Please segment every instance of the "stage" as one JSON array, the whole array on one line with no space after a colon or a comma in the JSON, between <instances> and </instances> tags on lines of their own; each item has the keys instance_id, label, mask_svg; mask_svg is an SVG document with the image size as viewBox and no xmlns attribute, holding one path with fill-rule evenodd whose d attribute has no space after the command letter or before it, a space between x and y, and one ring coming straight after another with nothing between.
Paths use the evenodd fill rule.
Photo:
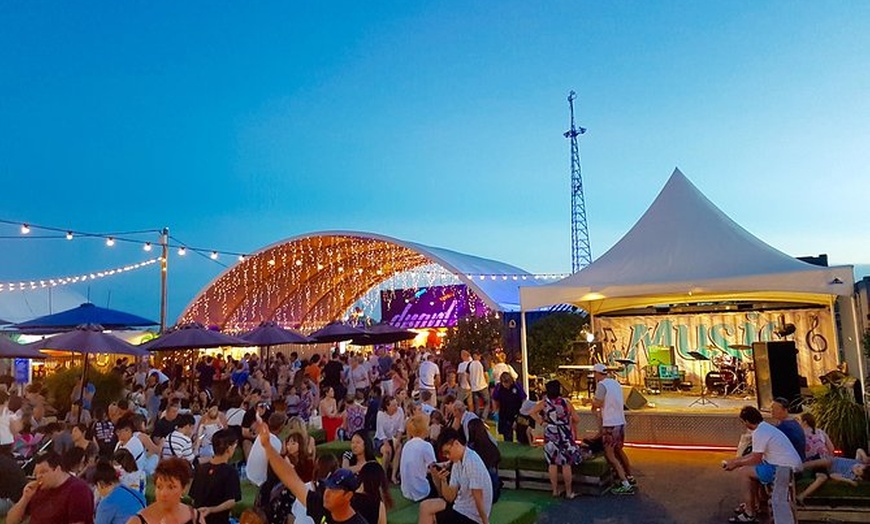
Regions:
<instances>
[{"instance_id":1,"label":"stage","mask_svg":"<svg viewBox=\"0 0 870 524\"><path fill-rule=\"evenodd\" d=\"M752 396L707 397L711 403L696 402L700 395L696 392L664 392L656 395L643 395L647 402L646 407L626 410L626 444L638 446L662 446L735 449L744 429L738 418L739 410L746 405L757 406L756 398ZM571 400L580 417L580 435L596 432L597 423L586 398L576 399Z\"/></svg>"}]
</instances>

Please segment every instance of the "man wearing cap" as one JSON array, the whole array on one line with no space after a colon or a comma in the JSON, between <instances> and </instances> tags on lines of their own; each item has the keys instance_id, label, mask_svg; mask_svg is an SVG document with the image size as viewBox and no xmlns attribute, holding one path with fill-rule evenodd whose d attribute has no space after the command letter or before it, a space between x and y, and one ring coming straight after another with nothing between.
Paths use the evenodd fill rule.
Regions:
<instances>
[{"instance_id":1,"label":"man wearing cap","mask_svg":"<svg viewBox=\"0 0 870 524\"><path fill-rule=\"evenodd\" d=\"M634 479L631 475L630 463L623 449L624 441L624 433L626 420L624 414L624 399L621 386L617 381L609 377L606 366L601 363L596 363L593 367L594 376L597 383L595 396L592 402L593 409L601 410L602 426L602 433L605 455L608 461L617 473L622 485L611 490L612 493L620 495L630 495L636 493Z\"/></svg>"},{"instance_id":2,"label":"man wearing cap","mask_svg":"<svg viewBox=\"0 0 870 524\"><path fill-rule=\"evenodd\" d=\"M436 394L437 389L440 385L440 374L438 366L432 359L432 353L424 353L422 357L422 361L419 367L419 388L420 392L427 391L431 392L431 396L428 402L433 407L437 405Z\"/></svg>"},{"instance_id":3,"label":"man wearing cap","mask_svg":"<svg viewBox=\"0 0 870 524\"><path fill-rule=\"evenodd\" d=\"M306 509L307 515L317 522L321 522L324 518L328 524L371 524L351 507L351 501L360 484L358 477L348 469L339 469L328 476L323 482L325 489L323 493L308 490L291 463L283 458L269 443L271 437L268 429L261 424L259 431L259 440L265 451L270 466L276 475L284 485Z\"/></svg>"},{"instance_id":4,"label":"man wearing cap","mask_svg":"<svg viewBox=\"0 0 870 524\"><path fill-rule=\"evenodd\" d=\"M802 461L806 461L806 436L801 424L789 416L788 407L789 401L782 397L778 397L773 400L770 408L773 425L783 433L784 433L795 449Z\"/></svg>"}]
</instances>

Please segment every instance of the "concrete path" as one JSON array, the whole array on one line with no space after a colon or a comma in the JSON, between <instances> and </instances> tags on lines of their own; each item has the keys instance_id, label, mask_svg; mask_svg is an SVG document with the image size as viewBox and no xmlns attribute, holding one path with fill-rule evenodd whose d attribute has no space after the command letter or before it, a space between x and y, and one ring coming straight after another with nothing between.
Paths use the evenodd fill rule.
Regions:
<instances>
[{"instance_id":1,"label":"concrete path","mask_svg":"<svg viewBox=\"0 0 870 524\"><path fill-rule=\"evenodd\" d=\"M734 456L729 453L689 451L671 451L628 449L627 453L634 469L634 474L638 481L639 492L632 496L607 495L600 497L585 496L555 505L539 517L538 522L546 524L688 524L727 523L733 509L739 502L739 489L736 472L724 472L720 465L722 460Z\"/></svg>"}]
</instances>

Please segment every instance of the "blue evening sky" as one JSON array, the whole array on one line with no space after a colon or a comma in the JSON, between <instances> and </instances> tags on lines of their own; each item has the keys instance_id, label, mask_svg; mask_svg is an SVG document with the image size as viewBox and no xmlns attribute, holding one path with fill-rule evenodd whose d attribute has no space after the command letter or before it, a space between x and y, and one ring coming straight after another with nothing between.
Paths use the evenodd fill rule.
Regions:
<instances>
[{"instance_id":1,"label":"blue evening sky","mask_svg":"<svg viewBox=\"0 0 870 524\"><path fill-rule=\"evenodd\" d=\"M794 256L828 253L833 263L870 263L866 215L870 161L870 3L859 1L612 2L503 0L422 2L65 2L11 1L0 3L0 218L95 232L171 227L173 235L194 246L249 252L296 234L325 229L365 230L497 259L537 272L569 271L569 150L565 138L568 90L578 91L579 123L589 129L580 144L593 252L600 255L637 221L676 165L724 211L761 239ZM148 258L137 244L107 248L96 240L0 240L0 280L60 276L132 263ZM90 285L93 300L156 318L159 272L153 267ZM171 257L170 319L223 268L205 258ZM0 235L17 235L15 226L0 226Z\"/></svg>"}]
</instances>

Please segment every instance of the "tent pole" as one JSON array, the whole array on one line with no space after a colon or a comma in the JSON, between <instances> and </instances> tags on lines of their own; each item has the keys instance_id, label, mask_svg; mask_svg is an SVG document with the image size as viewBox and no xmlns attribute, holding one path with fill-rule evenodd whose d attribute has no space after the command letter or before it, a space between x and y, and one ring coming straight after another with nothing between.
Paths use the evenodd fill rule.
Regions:
<instances>
[{"instance_id":1,"label":"tent pole","mask_svg":"<svg viewBox=\"0 0 870 524\"><path fill-rule=\"evenodd\" d=\"M168 256L169 228L165 227L161 232L160 241L162 249L161 261L161 285L160 308L160 334L164 333L166 329L167 305L167 288L168 266Z\"/></svg>"},{"instance_id":2,"label":"tent pole","mask_svg":"<svg viewBox=\"0 0 870 524\"><path fill-rule=\"evenodd\" d=\"M853 319L853 325L855 340L855 345L857 354L858 372L860 378L861 390L862 397L863 396L866 388L866 379L864 365L864 355L862 345L862 337L858 327L859 319L857 311L855 294L854 294L849 297Z\"/></svg>"},{"instance_id":3,"label":"tent pole","mask_svg":"<svg viewBox=\"0 0 870 524\"><path fill-rule=\"evenodd\" d=\"M528 358L527 337L526 314L525 310L521 309L521 348L522 364L523 386L527 396L530 392L529 385L529 371Z\"/></svg>"},{"instance_id":4,"label":"tent pole","mask_svg":"<svg viewBox=\"0 0 870 524\"><path fill-rule=\"evenodd\" d=\"M79 411L77 419L77 424L81 422L82 411L84 410L83 403L83 399L86 386L87 382L87 378L88 360L89 355L86 351L84 354L84 360L82 376L82 380L80 392L79 403Z\"/></svg>"}]
</instances>

